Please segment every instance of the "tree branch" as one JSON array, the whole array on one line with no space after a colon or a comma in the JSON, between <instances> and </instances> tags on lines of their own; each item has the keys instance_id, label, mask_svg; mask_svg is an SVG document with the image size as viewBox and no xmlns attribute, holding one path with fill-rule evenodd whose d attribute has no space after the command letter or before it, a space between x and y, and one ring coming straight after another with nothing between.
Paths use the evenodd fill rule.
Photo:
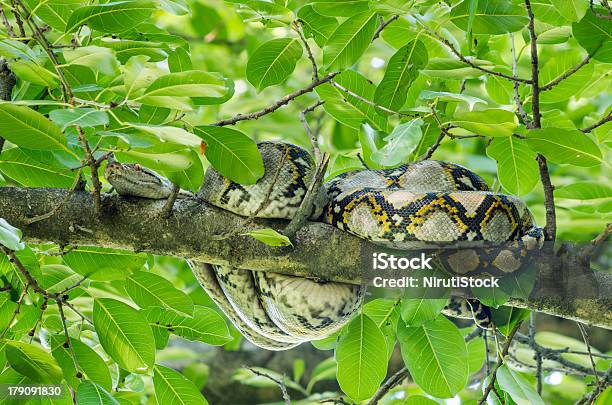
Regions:
<instances>
[{"instance_id":1,"label":"tree branch","mask_svg":"<svg viewBox=\"0 0 612 405\"><path fill-rule=\"evenodd\" d=\"M255 112L243 114L238 114L231 118L218 121L210 125L219 126L233 125L244 120L255 120L263 116L273 112L292 101L294 99L302 95L310 92L320 85L328 82L340 73L338 72L332 72L302 88L291 93L278 100L269 106L261 110Z\"/></svg>"},{"instance_id":2,"label":"tree branch","mask_svg":"<svg viewBox=\"0 0 612 405\"><path fill-rule=\"evenodd\" d=\"M590 62L591 55L587 55L582 61L575 66L559 76L550 82L541 87L540 86L540 91L546 91L550 90L555 86L575 73L581 68ZM594 53L597 51L593 52Z\"/></svg>"},{"instance_id":3,"label":"tree branch","mask_svg":"<svg viewBox=\"0 0 612 405\"><path fill-rule=\"evenodd\" d=\"M608 122L612 121L612 109L609 113L600 120L592 125L581 129L581 131L585 133L589 133L593 130L607 123Z\"/></svg>"},{"instance_id":4,"label":"tree branch","mask_svg":"<svg viewBox=\"0 0 612 405\"><path fill-rule=\"evenodd\" d=\"M501 353L495 366L492 371L490 381L483 393L483 395L478 402L477 405L481 405L486 402L489 394L494 387L496 379L496 372L501 366L504 362L504 359L508 354L509 349L511 344L514 337L521 325L520 321L513 329L508 336Z\"/></svg>"},{"instance_id":5,"label":"tree branch","mask_svg":"<svg viewBox=\"0 0 612 405\"><path fill-rule=\"evenodd\" d=\"M386 20L381 23L375 32L373 36L372 41L373 41L378 38L384 29L391 23L399 18L399 15L393 15L393 16Z\"/></svg>"},{"instance_id":6,"label":"tree branch","mask_svg":"<svg viewBox=\"0 0 612 405\"><path fill-rule=\"evenodd\" d=\"M48 212L64 200L69 191L64 189L25 188L1 187L0 192L0 217L22 230L26 241L34 243L55 243L62 245L96 246L188 258L214 264L227 265L239 268L274 272L358 284L363 281L364 269L371 268L372 253L380 251L380 247L327 224L310 221L295 234L294 247L270 247L250 237L235 235L224 240L213 240L212 235L229 234L239 227L245 226L244 233L267 226L281 232L288 221L257 219L246 226L242 217L204 203L196 198L180 199L175 203L172 217L165 221L157 221L157 216L166 201L123 197L102 194L103 210L98 222L89 221L93 214L93 197L86 191L76 191L50 219L27 225L27 216ZM583 299L575 297L575 292L569 286L558 295L527 299L512 298L508 304L570 319L612 330L612 312L609 298ZM612 287L612 276L599 272L593 272L601 291L610 291Z\"/></svg>"}]
</instances>

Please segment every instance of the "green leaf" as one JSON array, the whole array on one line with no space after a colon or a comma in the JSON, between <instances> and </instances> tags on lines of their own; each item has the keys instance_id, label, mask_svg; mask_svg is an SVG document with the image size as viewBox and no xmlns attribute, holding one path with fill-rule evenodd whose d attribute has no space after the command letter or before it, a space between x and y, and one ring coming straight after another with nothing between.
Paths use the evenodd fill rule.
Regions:
<instances>
[{"instance_id":1,"label":"green leaf","mask_svg":"<svg viewBox=\"0 0 612 405\"><path fill-rule=\"evenodd\" d=\"M42 277L39 281L40 286L50 293L56 293L62 291L68 287L72 286L84 277L75 273L67 266L60 264L44 264L41 268ZM70 293L73 298L76 294L77 290L74 290Z\"/></svg>"},{"instance_id":2,"label":"green leaf","mask_svg":"<svg viewBox=\"0 0 612 405\"><path fill-rule=\"evenodd\" d=\"M290 239L286 236L270 228L266 228L264 229L256 230L240 235L247 235L252 237L270 246L292 246Z\"/></svg>"},{"instance_id":3,"label":"green leaf","mask_svg":"<svg viewBox=\"0 0 612 405\"><path fill-rule=\"evenodd\" d=\"M152 307L144 311L149 324L156 326L186 339L200 341L211 345L220 346L234 339L231 336L224 320L217 312L210 308L198 305L194 306L193 317L185 317L173 311L169 311L159 307Z\"/></svg>"},{"instance_id":4,"label":"green leaf","mask_svg":"<svg viewBox=\"0 0 612 405\"><path fill-rule=\"evenodd\" d=\"M321 14L329 16L350 17L358 13L361 13L369 9L369 5L367 0L313 0L311 3L316 11Z\"/></svg>"},{"instance_id":5,"label":"green leaf","mask_svg":"<svg viewBox=\"0 0 612 405\"><path fill-rule=\"evenodd\" d=\"M467 95L456 93L431 91L427 90L422 90L418 97L424 100L430 100L437 99L441 101L454 102L463 102L467 103L470 111L472 110L476 104L481 103L487 105L487 102L479 98Z\"/></svg>"},{"instance_id":6,"label":"green leaf","mask_svg":"<svg viewBox=\"0 0 612 405\"><path fill-rule=\"evenodd\" d=\"M370 7L371 9L385 13L396 14L404 14L410 11L410 9L414 4L416 0L370 0Z\"/></svg>"},{"instance_id":7,"label":"green leaf","mask_svg":"<svg viewBox=\"0 0 612 405\"><path fill-rule=\"evenodd\" d=\"M405 405L432 405L437 404L439 403L427 397L419 395L412 395L408 397L407 397L403 403Z\"/></svg>"},{"instance_id":8,"label":"green leaf","mask_svg":"<svg viewBox=\"0 0 612 405\"><path fill-rule=\"evenodd\" d=\"M69 126L78 126L84 128L89 128L98 126L109 125L109 119L106 112L90 108L78 108L76 109L60 109L54 110L49 113L49 118L58 125L65 131Z\"/></svg>"},{"instance_id":9,"label":"green leaf","mask_svg":"<svg viewBox=\"0 0 612 405\"><path fill-rule=\"evenodd\" d=\"M41 114L27 107L1 103L0 106L0 136L18 146L29 149L40 150L53 150L64 151L74 156L76 156L66 145L66 138L59 128Z\"/></svg>"},{"instance_id":10,"label":"green leaf","mask_svg":"<svg viewBox=\"0 0 612 405\"><path fill-rule=\"evenodd\" d=\"M351 17L338 26L325 45L323 49L323 61L326 70L342 70L349 67L358 60L368 47L370 43L378 25L377 14L367 11Z\"/></svg>"},{"instance_id":11,"label":"green leaf","mask_svg":"<svg viewBox=\"0 0 612 405\"><path fill-rule=\"evenodd\" d=\"M427 49L421 41L414 40L398 50L390 59L384 76L377 88L374 97L374 102L395 111L399 111L406 102L407 94L408 89L417 76L419 71L427 65L428 59ZM380 113L385 113L381 110L376 110Z\"/></svg>"},{"instance_id":12,"label":"green leaf","mask_svg":"<svg viewBox=\"0 0 612 405\"><path fill-rule=\"evenodd\" d=\"M163 146L170 146L173 151L166 153L156 153L154 148L146 149L142 151L134 150L130 150L114 153L119 161L128 162L137 162L153 170L159 171L162 175L169 175L167 173L187 171L195 164L199 162L199 159L192 149L188 149L176 150L176 144L167 143Z\"/></svg>"},{"instance_id":13,"label":"green leaf","mask_svg":"<svg viewBox=\"0 0 612 405\"><path fill-rule=\"evenodd\" d=\"M466 343L466 347L468 352L468 356L469 374L473 374L479 371L482 367L486 359L486 348L484 339L477 337Z\"/></svg>"},{"instance_id":14,"label":"green leaf","mask_svg":"<svg viewBox=\"0 0 612 405\"><path fill-rule=\"evenodd\" d=\"M542 399L528 381L517 372L509 368L507 365L503 364L497 371L497 381L501 389L509 394L514 402L520 405L536 405L540 404L544 405L544 401Z\"/></svg>"},{"instance_id":15,"label":"green leaf","mask_svg":"<svg viewBox=\"0 0 612 405\"><path fill-rule=\"evenodd\" d=\"M141 55L148 57L148 62L160 62L165 60L168 58L168 54L165 48L168 48L161 42L127 40L109 39L95 41L94 44L113 50L116 57L122 64L125 64L131 57Z\"/></svg>"},{"instance_id":16,"label":"green leaf","mask_svg":"<svg viewBox=\"0 0 612 405\"><path fill-rule=\"evenodd\" d=\"M337 372L337 363L333 357L329 357L318 364L314 367L310 376L306 390L310 393L315 384L320 381L329 380L335 380Z\"/></svg>"},{"instance_id":17,"label":"green leaf","mask_svg":"<svg viewBox=\"0 0 612 405\"><path fill-rule=\"evenodd\" d=\"M518 126L518 119L515 114L509 111L500 109L486 109L488 110L471 111L456 114L452 122L455 125L478 135L496 137L505 137L512 136L513 132Z\"/></svg>"},{"instance_id":18,"label":"green leaf","mask_svg":"<svg viewBox=\"0 0 612 405\"><path fill-rule=\"evenodd\" d=\"M267 87L284 82L295 69L296 64L302 55L302 47L299 41L293 38L277 38L264 43L255 50L250 56L246 68L246 74L248 81L260 91Z\"/></svg>"},{"instance_id":19,"label":"green leaf","mask_svg":"<svg viewBox=\"0 0 612 405\"><path fill-rule=\"evenodd\" d=\"M78 387L76 395L76 399L78 404L99 405L119 405L119 403L116 399L112 397L110 393L99 385L91 381L83 381Z\"/></svg>"},{"instance_id":20,"label":"green leaf","mask_svg":"<svg viewBox=\"0 0 612 405\"><path fill-rule=\"evenodd\" d=\"M82 4L82 0L47 0L43 1L37 0L26 0L25 2L30 10L39 18L51 27L57 31L64 32L68 19L74 10L75 10Z\"/></svg>"},{"instance_id":21,"label":"green leaf","mask_svg":"<svg viewBox=\"0 0 612 405\"><path fill-rule=\"evenodd\" d=\"M16 76L22 80L53 89L57 87L59 83L57 75L36 63L30 61L21 59L10 63L9 64L9 68Z\"/></svg>"},{"instance_id":22,"label":"green leaf","mask_svg":"<svg viewBox=\"0 0 612 405\"><path fill-rule=\"evenodd\" d=\"M68 65L75 65L88 67L93 71L105 75L112 76L117 73L120 65L112 49L98 46L87 46L85 47L78 47L74 49L68 49L63 52L63 56L64 56Z\"/></svg>"},{"instance_id":23,"label":"green leaf","mask_svg":"<svg viewBox=\"0 0 612 405\"><path fill-rule=\"evenodd\" d=\"M601 62L608 63L612 63L612 20L598 17L589 9L581 20L572 25L573 35L581 46L595 59ZM600 8L598 12L605 13L607 12Z\"/></svg>"},{"instance_id":24,"label":"green leaf","mask_svg":"<svg viewBox=\"0 0 612 405\"><path fill-rule=\"evenodd\" d=\"M589 63L581 68L576 72L559 83L549 90L540 93L540 99L541 103L554 104L567 100L579 93L591 80L594 70L595 63ZM560 50L556 52L553 56L547 59L546 63L541 66L540 77L540 83L548 83L565 74L569 70L580 63L584 58L581 52L577 52L576 49L569 49L564 51Z\"/></svg>"},{"instance_id":25,"label":"green leaf","mask_svg":"<svg viewBox=\"0 0 612 405\"><path fill-rule=\"evenodd\" d=\"M263 161L257 147L256 143L242 132L236 130L223 127L209 126L198 126L194 128L194 134L203 139L206 145L205 155L213 167L217 170L224 176L240 184L253 184L264 175Z\"/></svg>"},{"instance_id":26,"label":"green leaf","mask_svg":"<svg viewBox=\"0 0 612 405\"><path fill-rule=\"evenodd\" d=\"M411 327L402 322L398 324L397 336L401 347L402 357L414 381L427 393L438 398L451 398L464 387L467 382L469 369L467 348L462 335L454 324L444 317L439 317L418 327Z\"/></svg>"},{"instance_id":27,"label":"green leaf","mask_svg":"<svg viewBox=\"0 0 612 405\"><path fill-rule=\"evenodd\" d=\"M530 130L527 135L527 143L531 149L542 154L548 159L554 163L567 164L583 167L590 167L598 165L602 162L602 155L600 149L588 135L576 130L566 130L551 127L547 128Z\"/></svg>"},{"instance_id":28,"label":"green leaf","mask_svg":"<svg viewBox=\"0 0 612 405\"><path fill-rule=\"evenodd\" d=\"M493 75L487 75L486 80L485 86L488 94L494 102L501 104L509 104L513 103L513 99L514 95L513 90L513 86L511 82L501 77Z\"/></svg>"},{"instance_id":29,"label":"green leaf","mask_svg":"<svg viewBox=\"0 0 612 405\"><path fill-rule=\"evenodd\" d=\"M180 47L169 53L168 62L169 69L171 73L183 72L192 70L193 68L191 57L188 51L184 47Z\"/></svg>"},{"instance_id":30,"label":"green leaf","mask_svg":"<svg viewBox=\"0 0 612 405\"><path fill-rule=\"evenodd\" d=\"M293 365L293 380L299 382L301 379L304 373L305 369L305 363L304 359L300 358L294 360Z\"/></svg>"},{"instance_id":31,"label":"green leaf","mask_svg":"<svg viewBox=\"0 0 612 405\"><path fill-rule=\"evenodd\" d=\"M156 399L158 404L176 404L191 405L200 404L204 405L208 403L194 384L180 373L170 368L157 364L154 367L153 383Z\"/></svg>"},{"instance_id":32,"label":"green leaf","mask_svg":"<svg viewBox=\"0 0 612 405\"><path fill-rule=\"evenodd\" d=\"M359 130L364 122L370 123L376 129L386 132L387 126L387 121L386 117L378 114L375 107L348 93L328 83L317 87L316 91L320 98L325 101L324 108L326 112L339 122L349 127ZM357 72L352 70L347 70L334 78L335 82L366 100L373 100L375 89L374 85L366 78Z\"/></svg>"},{"instance_id":33,"label":"green leaf","mask_svg":"<svg viewBox=\"0 0 612 405\"><path fill-rule=\"evenodd\" d=\"M206 97L217 98L222 97L227 93L226 83L223 77L218 73L194 70L168 74L160 77L155 80L137 100L147 100L154 97Z\"/></svg>"},{"instance_id":34,"label":"green leaf","mask_svg":"<svg viewBox=\"0 0 612 405\"><path fill-rule=\"evenodd\" d=\"M584 2L571 0L549 0L552 4L558 11L563 17L570 21L577 21L582 19L586 12L588 8L588 2Z\"/></svg>"},{"instance_id":35,"label":"green leaf","mask_svg":"<svg viewBox=\"0 0 612 405\"><path fill-rule=\"evenodd\" d=\"M528 22L528 18L523 7L514 4L505 0L487 0L478 2L473 17L471 24L473 34L501 34L519 31L526 26ZM464 31L467 31L470 20L470 2L464 1L452 9L450 16L450 20L458 27Z\"/></svg>"},{"instance_id":36,"label":"green leaf","mask_svg":"<svg viewBox=\"0 0 612 405\"><path fill-rule=\"evenodd\" d=\"M590 200L604 198L612 198L612 187L604 183L592 181L585 181L581 182L577 182L559 187L555 187L554 194L555 198L560 198L582 200Z\"/></svg>"},{"instance_id":37,"label":"green leaf","mask_svg":"<svg viewBox=\"0 0 612 405\"><path fill-rule=\"evenodd\" d=\"M128 371L138 373L145 373L152 367L155 360L155 343L151 329L143 315L127 304L110 298L99 298L94 300L93 313L93 323L101 344L105 351L122 368Z\"/></svg>"},{"instance_id":38,"label":"green leaf","mask_svg":"<svg viewBox=\"0 0 612 405\"><path fill-rule=\"evenodd\" d=\"M338 24L336 18L326 16L317 12L312 5L305 5L298 11L297 15L302 25L305 37L312 37L320 48L327 42L335 30Z\"/></svg>"},{"instance_id":39,"label":"green leaf","mask_svg":"<svg viewBox=\"0 0 612 405\"><path fill-rule=\"evenodd\" d=\"M112 34L122 32L134 27L148 19L155 10L157 6L154 1L142 0L134 1L121 1L81 7L74 11L67 22L65 32L69 34L82 25L86 25L95 30Z\"/></svg>"},{"instance_id":40,"label":"green leaf","mask_svg":"<svg viewBox=\"0 0 612 405\"><path fill-rule=\"evenodd\" d=\"M80 370L86 380L91 380L107 391L112 391L112 382L109 368L102 358L90 347L77 339L70 338L70 344L72 349L63 347L65 340L64 336L52 335L50 343L53 357L56 359L63 372L64 378L74 389L83 383L76 377L77 372L72 355L73 352Z\"/></svg>"},{"instance_id":41,"label":"green leaf","mask_svg":"<svg viewBox=\"0 0 612 405\"><path fill-rule=\"evenodd\" d=\"M239 8L237 11L242 14L245 22L259 21L265 24L269 24L271 20L277 23L274 26L289 24L293 19L293 15L292 11L281 5L271 2L263 0L256 1L247 1L244 3L248 8Z\"/></svg>"},{"instance_id":42,"label":"green leaf","mask_svg":"<svg viewBox=\"0 0 612 405\"><path fill-rule=\"evenodd\" d=\"M437 269L432 272L431 270L418 270L412 276L416 278L420 283L420 287L414 287L406 288L401 302L400 311L401 317L407 326L420 326L438 317L448 302L450 294L450 289L431 288L423 287L423 277L446 277L442 271Z\"/></svg>"},{"instance_id":43,"label":"green leaf","mask_svg":"<svg viewBox=\"0 0 612 405\"><path fill-rule=\"evenodd\" d=\"M341 339L336 349L335 354L337 365L337 379L342 391L356 401L360 401L371 397L376 391L385 377L387 370L387 346L384 336L376 324L366 315L360 314L352 320L348 327L348 331Z\"/></svg>"},{"instance_id":44,"label":"green leaf","mask_svg":"<svg viewBox=\"0 0 612 405\"><path fill-rule=\"evenodd\" d=\"M6 357L10 366L23 375L27 376L35 382L39 383L58 384L62 379L62 371L54 358L41 347L23 342L13 341L5 341L6 345Z\"/></svg>"},{"instance_id":45,"label":"green leaf","mask_svg":"<svg viewBox=\"0 0 612 405\"><path fill-rule=\"evenodd\" d=\"M418 118L398 125L392 133L384 138L385 145L370 155L370 158L379 165L385 167L393 167L403 163L407 162L408 158L416 148L422 136L421 126L425 123L422 119Z\"/></svg>"},{"instance_id":46,"label":"green leaf","mask_svg":"<svg viewBox=\"0 0 612 405\"><path fill-rule=\"evenodd\" d=\"M142 308L147 308L156 306L173 310L182 315L189 316L193 316L193 302L184 292L177 289L173 286L171 282L160 276L151 272L137 271L127 278L125 283L125 287L128 294L133 300L137 304Z\"/></svg>"},{"instance_id":47,"label":"green leaf","mask_svg":"<svg viewBox=\"0 0 612 405\"><path fill-rule=\"evenodd\" d=\"M509 334L516 325L516 324L525 319L529 316L530 311L525 309L504 306L496 309L490 308L493 321L499 331L506 336L510 335Z\"/></svg>"},{"instance_id":48,"label":"green leaf","mask_svg":"<svg viewBox=\"0 0 612 405\"><path fill-rule=\"evenodd\" d=\"M125 279L132 271L140 269L146 261L146 255L141 253L139 254L131 252L95 247L79 247L64 255L62 260L77 273L88 276L91 280L106 281L121 279Z\"/></svg>"},{"instance_id":49,"label":"green leaf","mask_svg":"<svg viewBox=\"0 0 612 405\"><path fill-rule=\"evenodd\" d=\"M27 187L48 187L69 188L74 182L76 173L65 167L61 167L60 164L51 152L30 150L19 148L14 148L3 151L0 157L0 171L6 176Z\"/></svg>"},{"instance_id":50,"label":"green leaf","mask_svg":"<svg viewBox=\"0 0 612 405\"><path fill-rule=\"evenodd\" d=\"M531 150L524 139L519 139L513 136L501 138L494 138L487 148L487 154L497 161L498 177L503 187L512 194L519 195L524 195L530 192L539 181L539 174L538 165L536 161L536 153Z\"/></svg>"},{"instance_id":51,"label":"green leaf","mask_svg":"<svg viewBox=\"0 0 612 405\"><path fill-rule=\"evenodd\" d=\"M22 233L20 229L16 228L11 225L4 219L0 217L0 244L1 244L9 249L16 251L22 250L25 248L25 244L21 241Z\"/></svg>"}]
</instances>

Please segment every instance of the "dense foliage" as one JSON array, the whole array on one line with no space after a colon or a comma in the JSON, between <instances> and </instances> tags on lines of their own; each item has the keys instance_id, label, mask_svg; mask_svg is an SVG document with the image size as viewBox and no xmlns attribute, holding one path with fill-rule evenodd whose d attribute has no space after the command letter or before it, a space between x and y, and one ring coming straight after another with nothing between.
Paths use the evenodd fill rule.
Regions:
<instances>
[{"instance_id":1,"label":"dense foliage","mask_svg":"<svg viewBox=\"0 0 612 405\"><path fill-rule=\"evenodd\" d=\"M160 173L182 188L197 192L208 164L238 183L254 183L264 172L255 141L274 138L311 148L310 137L330 158L327 177L358 167L383 168L428 158L460 162L481 175L497 190L522 197L548 232L548 239L591 240L609 220L612 203L610 172L612 21L609 1L567 0L382 0L243 1L187 0L82 1L78 0L0 0L0 95L10 90L0 105L0 181L2 185L78 189L83 179L100 209L99 193L111 189L100 177L110 151L121 162L138 162ZM72 403L71 391L80 404L207 403L200 392L206 383L207 369L194 354L178 352L170 342L185 339L237 351L242 339L201 289L183 260L103 248L23 244L20 231L0 219L0 276L3 287L0 296L0 384L63 383L67 395L52 403ZM372 300L342 332L312 345L333 354L305 378L303 362L297 361L291 378L265 369L237 369L235 378L254 387L280 384L314 401L342 396L346 402L361 402L373 397L387 376L387 362L397 343L413 384L391 390L382 403L437 403L433 398L484 399L489 403L570 403L593 391L602 405L611 394L597 378L610 382L609 357L596 352L593 365L583 342L549 332L534 336L540 347L578 351L544 360L544 390L536 390L537 363L525 342L515 363L496 361L504 356L520 322L529 317L529 311L500 307L495 314L500 333L497 345L472 329L460 329L439 313L445 301L409 296L395 300ZM342 392L317 394L317 381L336 378ZM258 238L273 245L289 242L281 235L264 231ZM499 307L511 294L503 291L486 302ZM185 360L181 372L163 365L178 356ZM489 347L491 363L485 368L485 346Z\"/></svg>"}]
</instances>

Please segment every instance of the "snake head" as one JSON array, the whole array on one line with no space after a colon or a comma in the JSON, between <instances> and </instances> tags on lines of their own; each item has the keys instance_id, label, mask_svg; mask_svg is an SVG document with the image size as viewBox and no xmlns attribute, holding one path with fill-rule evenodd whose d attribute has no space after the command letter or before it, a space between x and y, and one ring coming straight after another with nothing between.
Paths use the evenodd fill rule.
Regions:
<instances>
[{"instance_id":1,"label":"snake head","mask_svg":"<svg viewBox=\"0 0 612 405\"><path fill-rule=\"evenodd\" d=\"M113 154L108 155L108 161L104 171L104 175L107 180L112 183L112 179L116 178L124 173L124 166L119 162L115 158Z\"/></svg>"}]
</instances>

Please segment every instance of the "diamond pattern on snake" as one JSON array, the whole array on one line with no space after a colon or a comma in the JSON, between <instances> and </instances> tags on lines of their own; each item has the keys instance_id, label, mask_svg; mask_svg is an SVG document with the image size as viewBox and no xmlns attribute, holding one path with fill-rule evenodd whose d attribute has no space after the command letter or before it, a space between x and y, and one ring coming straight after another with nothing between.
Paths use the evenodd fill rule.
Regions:
<instances>
[{"instance_id":1,"label":"diamond pattern on snake","mask_svg":"<svg viewBox=\"0 0 612 405\"><path fill-rule=\"evenodd\" d=\"M460 249L444 257L446 266L457 274L483 269L490 274L506 274L517 270L531 253L542 247L543 235L525 204L515 197L492 192L480 176L457 164L427 160L382 170L355 170L338 175L324 184L318 195L311 219L327 223L353 235L380 245L407 249L436 245L449 246L466 242L511 242L506 250ZM194 274L202 286L247 340L260 347L270 350L286 350L303 342L327 337L346 325L359 310L364 300L365 286L279 274L273 272L247 270L190 261ZM226 178L210 166L197 197L210 204L245 217L291 219L296 213L314 176L315 164L309 153L298 146L281 142L262 142L257 145L263 159L265 174L253 185L240 185ZM170 182L152 170L133 164L122 164L114 160L107 165L105 176L119 194L150 198L167 198L173 189ZM451 316L473 318L478 325L486 327L491 323L488 309L476 300L452 298L443 312ZM189 197L187 191L180 196Z\"/></svg>"}]
</instances>

